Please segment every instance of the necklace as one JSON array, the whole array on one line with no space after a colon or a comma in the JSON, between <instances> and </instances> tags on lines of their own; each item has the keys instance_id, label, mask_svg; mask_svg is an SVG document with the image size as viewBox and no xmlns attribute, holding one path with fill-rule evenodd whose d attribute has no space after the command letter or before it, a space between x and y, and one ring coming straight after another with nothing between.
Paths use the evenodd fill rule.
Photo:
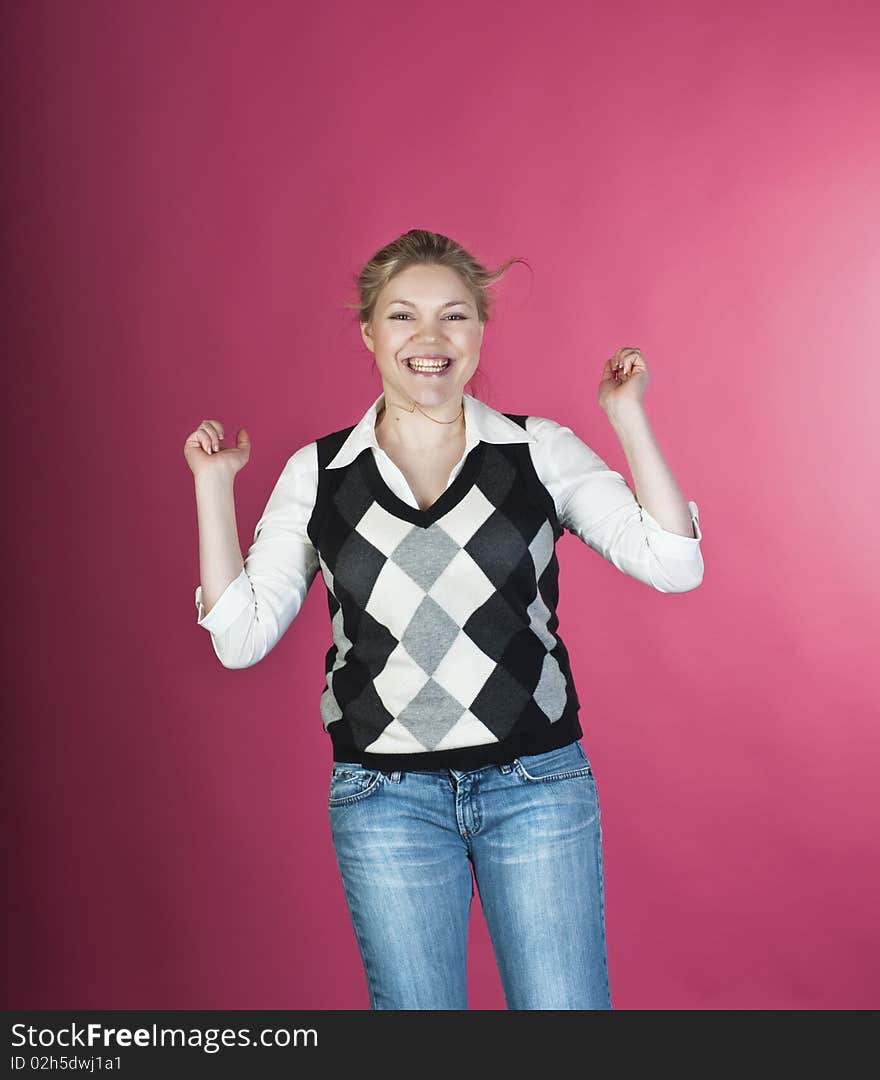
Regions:
<instances>
[{"instance_id":1,"label":"necklace","mask_svg":"<svg viewBox=\"0 0 880 1080\"><path fill-rule=\"evenodd\" d=\"M456 422L462 416L464 409L463 402L459 413L451 420L438 420L427 413L413 400L412 406L408 408L399 404L386 401L386 404L390 404L409 412L412 413L416 407L421 413L429 419L437 423L444 424L450 424Z\"/></svg>"}]
</instances>

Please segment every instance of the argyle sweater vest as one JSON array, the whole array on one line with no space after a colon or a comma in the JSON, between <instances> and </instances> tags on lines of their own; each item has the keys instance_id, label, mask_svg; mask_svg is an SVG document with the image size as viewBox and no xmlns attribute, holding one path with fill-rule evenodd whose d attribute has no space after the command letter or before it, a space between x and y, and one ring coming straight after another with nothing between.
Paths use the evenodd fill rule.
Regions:
<instances>
[{"instance_id":1,"label":"argyle sweater vest","mask_svg":"<svg viewBox=\"0 0 880 1080\"><path fill-rule=\"evenodd\" d=\"M527 443L478 443L468 454L457 476L434 504L424 511L405 503L385 484L370 447L344 468L326 468L351 431L350 427L317 439L319 488L308 528L326 586L333 642L326 655L326 683L319 698L323 725L332 740L334 759L381 769L475 768L561 747L581 736L579 705L566 650L557 630L558 570L555 545L562 532L552 498L535 471ZM526 416L504 414L525 428Z\"/></svg>"}]
</instances>

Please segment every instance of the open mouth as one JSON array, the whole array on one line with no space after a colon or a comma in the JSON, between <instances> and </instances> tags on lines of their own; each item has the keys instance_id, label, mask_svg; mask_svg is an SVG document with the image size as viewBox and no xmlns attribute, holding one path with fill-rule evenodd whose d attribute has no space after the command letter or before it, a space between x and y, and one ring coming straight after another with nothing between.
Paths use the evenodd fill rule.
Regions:
<instances>
[{"instance_id":1,"label":"open mouth","mask_svg":"<svg viewBox=\"0 0 880 1080\"><path fill-rule=\"evenodd\" d=\"M404 361L405 365L412 371L417 374L427 376L438 376L443 374L451 368L452 364L452 360L447 357L411 357Z\"/></svg>"}]
</instances>

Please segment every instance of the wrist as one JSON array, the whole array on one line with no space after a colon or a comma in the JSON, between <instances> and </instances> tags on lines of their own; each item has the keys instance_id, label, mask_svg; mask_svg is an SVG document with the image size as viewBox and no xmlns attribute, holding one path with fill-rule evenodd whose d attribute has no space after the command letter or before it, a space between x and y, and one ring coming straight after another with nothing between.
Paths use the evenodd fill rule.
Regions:
<instances>
[{"instance_id":1,"label":"wrist","mask_svg":"<svg viewBox=\"0 0 880 1080\"><path fill-rule=\"evenodd\" d=\"M618 404L605 410L611 426L618 430L624 429L640 422L647 418L644 407L640 401L633 401Z\"/></svg>"},{"instance_id":2,"label":"wrist","mask_svg":"<svg viewBox=\"0 0 880 1080\"><path fill-rule=\"evenodd\" d=\"M194 484L197 493L211 493L232 491L234 487L234 475L226 470L206 469L194 475Z\"/></svg>"}]
</instances>

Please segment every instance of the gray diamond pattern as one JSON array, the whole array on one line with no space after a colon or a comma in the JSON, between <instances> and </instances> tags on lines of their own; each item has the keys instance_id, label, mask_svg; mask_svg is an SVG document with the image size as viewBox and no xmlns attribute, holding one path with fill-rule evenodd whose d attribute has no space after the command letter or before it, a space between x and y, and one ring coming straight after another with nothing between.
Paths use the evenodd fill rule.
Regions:
<instances>
[{"instance_id":1,"label":"gray diamond pattern","mask_svg":"<svg viewBox=\"0 0 880 1080\"><path fill-rule=\"evenodd\" d=\"M461 704L430 678L420 692L415 696L399 718L400 722L414 733L427 746L432 748L445 737L459 719L462 712Z\"/></svg>"},{"instance_id":2,"label":"gray diamond pattern","mask_svg":"<svg viewBox=\"0 0 880 1080\"><path fill-rule=\"evenodd\" d=\"M425 531L414 527L393 552L393 559L409 576L427 592L461 548L442 528L432 526Z\"/></svg>"},{"instance_id":3,"label":"gray diamond pattern","mask_svg":"<svg viewBox=\"0 0 880 1080\"><path fill-rule=\"evenodd\" d=\"M460 631L458 624L429 596L425 596L424 600L420 603L401 640L408 653L427 674L433 674Z\"/></svg>"}]
</instances>

